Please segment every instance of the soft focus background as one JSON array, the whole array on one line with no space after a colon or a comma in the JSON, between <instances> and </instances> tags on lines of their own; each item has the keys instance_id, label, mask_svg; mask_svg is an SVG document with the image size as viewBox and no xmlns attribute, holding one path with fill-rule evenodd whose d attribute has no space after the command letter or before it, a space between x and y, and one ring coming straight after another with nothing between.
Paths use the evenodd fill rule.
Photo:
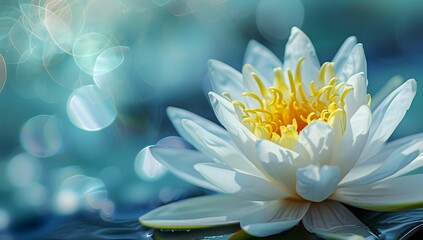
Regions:
<instances>
[{"instance_id":1,"label":"soft focus background","mask_svg":"<svg viewBox=\"0 0 423 240\"><path fill-rule=\"evenodd\" d=\"M321 62L330 61L344 40L354 34L364 45L368 63L369 90L374 96L391 79L391 87L411 77L418 81L418 94L408 114L394 134L393 138L423 131L422 121L423 91L420 83L423 78L423 4L419 1L379 1L249 0L0 0L0 239L30 238L41 230L48 233L48 228L42 223L58 216L65 218L84 211L98 216L105 222L113 222L129 214L133 220L149 209L185 197L204 194L204 190L186 184L155 163L141 150L162 138L176 133L164 113L167 106L181 107L215 120L205 94L209 89L206 76L207 59L215 58L241 70L244 51L250 39L255 39L274 51L277 56L282 57L291 26L298 26L312 39Z\"/></svg>"}]
</instances>

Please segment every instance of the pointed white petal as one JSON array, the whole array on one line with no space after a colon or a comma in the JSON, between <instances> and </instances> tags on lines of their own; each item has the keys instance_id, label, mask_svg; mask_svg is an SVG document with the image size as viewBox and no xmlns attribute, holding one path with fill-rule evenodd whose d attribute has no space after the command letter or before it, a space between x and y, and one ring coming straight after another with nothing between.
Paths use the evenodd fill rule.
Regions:
<instances>
[{"instance_id":1,"label":"pointed white petal","mask_svg":"<svg viewBox=\"0 0 423 240\"><path fill-rule=\"evenodd\" d=\"M188 149L180 149L161 147L155 146L157 147L149 147L148 149L153 157L159 162L169 169L173 173L184 180L198 186L215 191L221 191L206 180L194 169L194 165L198 163L209 163L214 161L202 153L197 151Z\"/></svg>"},{"instance_id":2,"label":"pointed white petal","mask_svg":"<svg viewBox=\"0 0 423 240\"><path fill-rule=\"evenodd\" d=\"M386 158L380 159L381 165L373 171L368 174L356 179L343 183L340 187L355 186L364 185L378 181L393 175L414 161L420 162L422 158L423 147L423 143L422 139L417 139L405 144L398 148L394 151ZM378 157L377 155L374 157ZM362 166L365 167L366 165Z\"/></svg>"},{"instance_id":3,"label":"pointed white petal","mask_svg":"<svg viewBox=\"0 0 423 240\"><path fill-rule=\"evenodd\" d=\"M321 203L313 203L304 217L302 221L305 228L310 232L315 234L320 237L327 239L376 239L367 227L344 206L340 203L335 201L328 200Z\"/></svg>"},{"instance_id":4,"label":"pointed white petal","mask_svg":"<svg viewBox=\"0 0 423 240\"><path fill-rule=\"evenodd\" d=\"M235 195L246 200L259 201L267 201L287 198L292 196L278 187L268 180L254 176L235 171L226 165L209 163L207 164L196 164L194 167L203 177L226 193Z\"/></svg>"},{"instance_id":5,"label":"pointed white petal","mask_svg":"<svg viewBox=\"0 0 423 240\"><path fill-rule=\"evenodd\" d=\"M317 121L313 121L302 130L299 136L295 146L295 152L299 153L303 158L309 161L316 164L323 165L328 164L332 157L334 142L334 138L335 138L332 126L329 124L319 120L315 120Z\"/></svg>"},{"instance_id":6,"label":"pointed white petal","mask_svg":"<svg viewBox=\"0 0 423 240\"><path fill-rule=\"evenodd\" d=\"M310 82L316 79L320 68L320 64L315 51L314 47L312 43L305 33L296 27L292 27L291 34L286 45L285 51L284 64L285 69L291 69L294 73L299 59L303 57L305 58L302 69L302 77L304 85L308 86Z\"/></svg>"},{"instance_id":7,"label":"pointed white petal","mask_svg":"<svg viewBox=\"0 0 423 240\"><path fill-rule=\"evenodd\" d=\"M306 213L310 204L306 202L282 201L272 201L274 202L269 202L257 209L253 213L243 216L240 223L242 229L253 236L262 237L273 235L290 229L299 223L303 217Z\"/></svg>"},{"instance_id":8,"label":"pointed white petal","mask_svg":"<svg viewBox=\"0 0 423 240\"><path fill-rule=\"evenodd\" d=\"M321 167L314 165L309 165L302 168L298 168L296 172L296 187L297 193L305 199L315 202L320 202L328 198L335 191L340 180L340 171L339 166L331 166L325 165Z\"/></svg>"},{"instance_id":9,"label":"pointed white petal","mask_svg":"<svg viewBox=\"0 0 423 240\"><path fill-rule=\"evenodd\" d=\"M299 154L291 150L282 147L270 141L266 140L258 140L256 145L256 149L264 169L269 176L274 180L286 187L289 192L295 192L295 185L296 169L299 167L304 167L307 163Z\"/></svg>"},{"instance_id":10,"label":"pointed white petal","mask_svg":"<svg viewBox=\"0 0 423 240\"><path fill-rule=\"evenodd\" d=\"M403 77L397 75L393 77L386 82L381 89L379 89L373 96L372 94L371 103L371 109L374 111L380 104L385 98L403 84L405 80L404 81Z\"/></svg>"},{"instance_id":11,"label":"pointed white petal","mask_svg":"<svg viewBox=\"0 0 423 240\"><path fill-rule=\"evenodd\" d=\"M355 180L363 177L369 174L375 170L382 165L385 160L395 151L400 148L412 141L416 140L423 141L423 133L418 134L410 135L409 136L395 140L386 144L377 154L372 157L368 159L363 163L359 165L357 164L352 168L341 182L341 184ZM416 160L412 162L401 170L392 176L399 176L407 173L417 168L421 165L423 165L416 157Z\"/></svg>"},{"instance_id":12,"label":"pointed white petal","mask_svg":"<svg viewBox=\"0 0 423 240\"><path fill-rule=\"evenodd\" d=\"M182 119L188 119L195 122L199 125L207 129L208 131L222 139L227 139L225 140L230 141L230 137L225 129L210 121L191 112L181 109L173 107L167 107L167 114L169 119L172 123L179 134L186 140L195 147L200 147L196 143L186 131L182 126Z\"/></svg>"},{"instance_id":13,"label":"pointed white petal","mask_svg":"<svg viewBox=\"0 0 423 240\"><path fill-rule=\"evenodd\" d=\"M351 118L349 122L342 138L341 143L337 149L331 162L331 165L339 165L341 172L341 177L343 177L349 172L356 162L360 156L363 149L367 141L368 132L370 127L371 121L371 113L370 108L366 105L362 105L355 113Z\"/></svg>"},{"instance_id":14,"label":"pointed white petal","mask_svg":"<svg viewBox=\"0 0 423 240\"><path fill-rule=\"evenodd\" d=\"M193 146L182 138L177 136L169 136L159 140L156 144L156 146L162 147L166 147L180 149L193 149Z\"/></svg>"},{"instance_id":15,"label":"pointed white petal","mask_svg":"<svg viewBox=\"0 0 423 240\"><path fill-rule=\"evenodd\" d=\"M229 195L211 195L209 196L202 196L176 202L155 209L140 217L139 220L144 226L160 229L179 229L183 228L188 229L219 226L224 225L238 223L241 217L255 209L261 205L260 203L250 201L246 201Z\"/></svg>"},{"instance_id":16,"label":"pointed white petal","mask_svg":"<svg viewBox=\"0 0 423 240\"><path fill-rule=\"evenodd\" d=\"M277 67L282 67L282 64L278 57L277 57L267 48L261 44L254 40L250 40L245 53L244 60L244 64L249 64L255 67L264 77L269 84L273 82L273 69Z\"/></svg>"},{"instance_id":17,"label":"pointed white petal","mask_svg":"<svg viewBox=\"0 0 423 240\"><path fill-rule=\"evenodd\" d=\"M184 119L182 122L183 127L191 137L197 144L195 145L199 146L199 150L205 154L215 159L220 162L226 163L232 168L255 175L263 176L257 168L233 145L232 141L228 142L227 139L222 139L210 132L200 126L194 122L190 120Z\"/></svg>"},{"instance_id":18,"label":"pointed white petal","mask_svg":"<svg viewBox=\"0 0 423 240\"><path fill-rule=\"evenodd\" d=\"M366 58L364 52L363 46L362 44L358 44L353 47L353 48L346 62L340 72L339 76L342 81L346 81L352 76L358 73L363 72L366 77L367 75L367 65ZM367 87L367 83L366 81L366 85Z\"/></svg>"},{"instance_id":19,"label":"pointed white petal","mask_svg":"<svg viewBox=\"0 0 423 240\"><path fill-rule=\"evenodd\" d=\"M234 99L240 99L243 87L242 77L241 73L234 69L230 66L222 62L216 60L210 59L208 62L208 77L210 81L213 91L220 95L225 92L229 92Z\"/></svg>"},{"instance_id":20,"label":"pointed white petal","mask_svg":"<svg viewBox=\"0 0 423 240\"><path fill-rule=\"evenodd\" d=\"M338 188L332 198L350 205L360 208L377 211L391 211L402 210L420 207L423 207L423 174L418 174L414 175L408 175L381 181L367 185L348 187L344 187Z\"/></svg>"},{"instance_id":21,"label":"pointed white petal","mask_svg":"<svg viewBox=\"0 0 423 240\"><path fill-rule=\"evenodd\" d=\"M210 91L209 96L212 107L217 118L220 122L227 130L231 137L233 141L240 150L258 169L262 169L262 167L256 153L255 148L255 144L257 137L250 131L239 121L235 112L232 104L227 101L227 100Z\"/></svg>"},{"instance_id":22,"label":"pointed white petal","mask_svg":"<svg viewBox=\"0 0 423 240\"><path fill-rule=\"evenodd\" d=\"M352 36L349 36L344 42L336 54L332 61L333 62L335 63L335 75L339 77L340 69L342 69L348 58L353 48L357 43L357 41L356 37Z\"/></svg>"},{"instance_id":23,"label":"pointed white petal","mask_svg":"<svg viewBox=\"0 0 423 240\"><path fill-rule=\"evenodd\" d=\"M410 79L389 95L378 107L373 114L372 122L369 134L369 138L365 148L363 154L358 162L360 164L380 150L396 128L404 116L410 105L416 93L416 82L414 79Z\"/></svg>"},{"instance_id":24,"label":"pointed white petal","mask_svg":"<svg viewBox=\"0 0 423 240\"><path fill-rule=\"evenodd\" d=\"M348 93L345 98L345 108L347 115L348 119L354 114L359 107L363 105L367 105L368 101L367 92L367 80L365 74L361 72L361 73L356 74L351 77L347 80L347 85L352 86L353 88L352 92Z\"/></svg>"}]
</instances>

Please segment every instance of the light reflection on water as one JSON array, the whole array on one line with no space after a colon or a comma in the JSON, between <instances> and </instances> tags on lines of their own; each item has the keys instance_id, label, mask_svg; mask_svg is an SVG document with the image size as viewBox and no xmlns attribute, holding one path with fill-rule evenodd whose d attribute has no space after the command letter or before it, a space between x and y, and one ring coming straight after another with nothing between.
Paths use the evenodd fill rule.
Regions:
<instances>
[{"instance_id":1,"label":"light reflection on water","mask_svg":"<svg viewBox=\"0 0 423 240\"><path fill-rule=\"evenodd\" d=\"M50 216L41 221L38 219L36 223L28 224L23 227L16 227L11 231L11 235L3 234L0 230L0 239L12 239L16 240L25 239L108 239L134 239L149 240L153 239L166 240L211 240L220 240L227 239L233 234L239 230L239 225L232 225L224 227L196 230L153 230L142 226L136 219L146 211L136 206L134 207L120 208L114 221L105 220L98 215L98 212L79 212L71 216ZM353 209L357 214L381 240L406 240L421 239L423 224L423 209L397 212L387 212L383 213L364 211ZM294 240L298 239L309 240L315 240L320 239L315 236L307 232L301 224L288 232L260 239L264 240L281 239Z\"/></svg>"}]
</instances>

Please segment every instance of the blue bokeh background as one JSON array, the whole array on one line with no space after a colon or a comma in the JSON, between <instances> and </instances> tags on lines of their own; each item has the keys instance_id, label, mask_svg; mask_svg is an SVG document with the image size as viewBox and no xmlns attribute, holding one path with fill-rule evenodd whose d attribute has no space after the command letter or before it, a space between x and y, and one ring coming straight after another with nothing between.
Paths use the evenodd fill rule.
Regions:
<instances>
[{"instance_id":1,"label":"blue bokeh background","mask_svg":"<svg viewBox=\"0 0 423 240\"><path fill-rule=\"evenodd\" d=\"M1 0L0 5L0 55L0 126L0 232L26 221L51 215L70 215L82 209L98 213L105 221L112 221L121 206L136 206L145 209L192 195L205 194L203 190L193 187L170 174L166 170L147 161L142 149L167 136L176 134L165 114L166 106L174 106L184 108L210 119L215 120L206 96L208 89L206 76L207 60L211 58L220 60L241 70L244 51L250 39L255 39L271 49L279 57L283 56L285 44L292 26L298 26L312 39L321 62L330 61L347 36L355 35L365 48L368 64L369 92L375 94L393 77L398 82L412 78L418 81L418 93L407 115L394 134L393 138L423 131L421 122L423 101L421 82L423 58L423 4L419 1L344 1L212 0Z\"/></svg>"}]
</instances>

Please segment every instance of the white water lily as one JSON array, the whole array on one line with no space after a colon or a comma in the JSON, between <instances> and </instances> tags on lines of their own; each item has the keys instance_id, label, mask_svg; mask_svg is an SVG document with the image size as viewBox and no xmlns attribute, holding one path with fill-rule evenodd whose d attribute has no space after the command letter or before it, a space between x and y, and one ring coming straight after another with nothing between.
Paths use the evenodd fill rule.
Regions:
<instances>
[{"instance_id":1,"label":"white water lily","mask_svg":"<svg viewBox=\"0 0 423 240\"><path fill-rule=\"evenodd\" d=\"M379 211L400 210L423 206L423 175L415 173L416 169L423 166L423 135L410 136L387 143L389 138L407 111L416 93L416 82L412 79L405 82L385 98L372 112L370 108L370 97L367 93L367 78L366 61L362 44L358 44L355 37L347 38L331 63L320 64L311 41L299 28L293 28L287 44L283 63L269 50L255 41L249 43L245 56L245 65L240 73L224 63L214 60L209 61L209 76L213 90L209 95L211 104L218 119L224 128L197 115L181 109L168 108L167 114L181 137L148 148L154 158L179 177L198 186L225 194L198 197L162 206L140 217L140 221L143 225L155 228L197 228L239 223L244 231L254 236L268 236L290 229L301 221L308 231L324 238L346 238L357 236L371 239L375 238L364 224L349 211L342 203L360 208Z\"/></svg>"}]
</instances>

